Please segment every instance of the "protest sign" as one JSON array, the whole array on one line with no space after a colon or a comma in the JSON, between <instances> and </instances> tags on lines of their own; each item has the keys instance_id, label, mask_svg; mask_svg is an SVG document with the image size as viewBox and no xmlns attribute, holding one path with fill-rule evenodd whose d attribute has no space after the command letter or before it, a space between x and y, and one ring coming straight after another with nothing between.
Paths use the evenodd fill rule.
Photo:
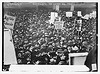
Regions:
<instances>
[{"instance_id":1,"label":"protest sign","mask_svg":"<svg viewBox=\"0 0 100 74\"><path fill-rule=\"evenodd\" d=\"M66 12L66 17L72 17L73 13L71 12Z\"/></svg>"},{"instance_id":2,"label":"protest sign","mask_svg":"<svg viewBox=\"0 0 100 74\"><path fill-rule=\"evenodd\" d=\"M54 21L56 18L57 16L58 18L58 13L56 12L51 12L51 16L50 23L54 23Z\"/></svg>"},{"instance_id":3,"label":"protest sign","mask_svg":"<svg viewBox=\"0 0 100 74\"><path fill-rule=\"evenodd\" d=\"M16 17L5 14L4 17L4 26L8 29L13 29Z\"/></svg>"},{"instance_id":4,"label":"protest sign","mask_svg":"<svg viewBox=\"0 0 100 74\"><path fill-rule=\"evenodd\" d=\"M55 29L63 29L63 26L64 22L62 21L55 21L54 26L55 24Z\"/></svg>"},{"instance_id":5,"label":"protest sign","mask_svg":"<svg viewBox=\"0 0 100 74\"><path fill-rule=\"evenodd\" d=\"M81 11L79 11L78 10L77 15L81 17L82 15L81 16Z\"/></svg>"}]
</instances>

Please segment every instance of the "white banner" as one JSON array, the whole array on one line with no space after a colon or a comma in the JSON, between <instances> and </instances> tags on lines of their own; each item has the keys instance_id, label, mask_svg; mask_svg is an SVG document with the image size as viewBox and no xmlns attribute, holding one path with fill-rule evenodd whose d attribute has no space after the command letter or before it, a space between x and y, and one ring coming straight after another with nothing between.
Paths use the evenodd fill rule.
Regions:
<instances>
[{"instance_id":1,"label":"white banner","mask_svg":"<svg viewBox=\"0 0 100 74\"><path fill-rule=\"evenodd\" d=\"M5 14L4 17L4 24L7 29L13 29L16 18L16 17Z\"/></svg>"},{"instance_id":2,"label":"white banner","mask_svg":"<svg viewBox=\"0 0 100 74\"><path fill-rule=\"evenodd\" d=\"M50 23L54 23L55 18L58 17L58 13L56 12L51 12L51 16Z\"/></svg>"}]
</instances>

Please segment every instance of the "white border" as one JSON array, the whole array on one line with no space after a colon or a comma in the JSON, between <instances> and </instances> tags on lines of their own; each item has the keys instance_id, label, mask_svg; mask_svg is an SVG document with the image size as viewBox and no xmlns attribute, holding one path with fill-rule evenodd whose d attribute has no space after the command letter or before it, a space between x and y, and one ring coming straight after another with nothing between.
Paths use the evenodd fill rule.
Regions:
<instances>
[{"instance_id":1,"label":"white border","mask_svg":"<svg viewBox=\"0 0 100 74\"><path fill-rule=\"evenodd\" d=\"M100 11L99 6L100 8L99 0L2 0L0 3L0 9L1 7L0 12L1 13L0 16L2 18L2 2L98 2L98 66L98 70L100 70L99 65L100 67L99 63L100 61L99 57L100 59L99 55L100 57L100 53L99 52L100 52L99 48L100 44L99 46L100 41L99 38L100 28L99 30L100 25L99 24L100 24L99 19L100 21L100 13L99 15ZM0 60L0 73L6 73L1 71L2 69L2 20L1 18L0 20L0 24L1 22L0 29L0 35L1 33L0 40L0 48L1 46L0 55L1 53ZM67 73L76 74L76 73L78 74L82 73L80 74L87 73L88 74L92 72L69 72ZM15 72L5 72L11 74L15 74L22 73L20 74L25 73L25 74L28 72L21 72L23 73L19 72L17 73ZM48 74L48 72L41 72L40 73L47 74ZM60 74L57 72L53 72L54 73ZM39 72L34 72L35 73L39 73ZM100 71L96 72L96 73L100 73L98 72ZM63 73L63 72L59 72L62 73ZM29 73L31 73L30 71ZM91 73L93 74L93 72ZM33 74L33 73L32 72L32 74ZM64 73L64 74L65 74L66 73ZM51 72L51 73L52 73L52 72Z\"/></svg>"}]
</instances>

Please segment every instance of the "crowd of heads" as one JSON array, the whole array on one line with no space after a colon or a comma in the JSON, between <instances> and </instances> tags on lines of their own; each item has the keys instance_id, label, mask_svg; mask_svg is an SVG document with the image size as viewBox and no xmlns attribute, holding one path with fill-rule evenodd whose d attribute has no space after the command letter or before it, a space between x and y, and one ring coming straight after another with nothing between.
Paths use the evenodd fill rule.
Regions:
<instances>
[{"instance_id":1,"label":"crowd of heads","mask_svg":"<svg viewBox=\"0 0 100 74\"><path fill-rule=\"evenodd\" d=\"M66 17L66 15L65 11L60 11L59 14L60 18L61 16L61 21L64 21L64 28L62 29L55 29L55 25L51 23L51 24L49 23L50 17L50 13L53 11L49 9L37 9L39 10L33 9L9 9L6 13L6 14L17 17L16 18L15 25L14 24L13 34L12 36L15 49L18 63L21 64L68 64L68 54L71 53L76 52L74 53L83 52L87 52L92 49L94 48L96 41L96 18L92 18L87 20L85 19L83 19L74 15L74 17ZM81 32L79 29L79 25L76 21L80 19L82 19L82 21Z\"/></svg>"}]
</instances>

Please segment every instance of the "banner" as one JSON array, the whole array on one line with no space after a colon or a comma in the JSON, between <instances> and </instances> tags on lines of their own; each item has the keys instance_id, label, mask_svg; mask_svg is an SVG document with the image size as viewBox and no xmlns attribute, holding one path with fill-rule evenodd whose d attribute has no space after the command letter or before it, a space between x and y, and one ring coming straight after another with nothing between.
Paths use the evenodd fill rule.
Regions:
<instances>
[{"instance_id":1,"label":"banner","mask_svg":"<svg viewBox=\"0 0 100 74\"><path fill-rule=\"evenodd\" d=\"M51 12L51 16L50 23L54 23L55 18L58 17L58 13L56 12Z\"/></svg>"},{"instance_id":2,"label":"banner","mask_svg":"<svg viewBox=\"0 0 100 74\"><path fill-rule=\"evenodd\" d=\"M89 19L90 15L88 14L87 14L82 18L85 19Z\"/></svg>"},{"instance_id":3,"label":"banner","mask_svg":"<svg viewBox=\"0 0 100 74\"><path fill-rule=\"evenodd\" d=\"M93 11L92 14L91 12L89 17L91 18L93 18L91 17L96 18L96 11Z\"/></svg>"},{"instance_id":4,"label":"banner","mask_svg":"<svg viewBox=\"0 0 100 74\"><path fill-rule=\"evenodd\" d=\"M64 22L62 21L55 21L54 26L55 24L55 29L63 29L63 26Z\"/></svg>"},{"instance_id":5,"label":"banner","mask_svg":"<svg viewBox=\"0 0 100 74\"><path fill-rule=\"evenodd\" d=\"M71 6L70 11L74 11L74 4L71 4Z\"/></svg>"},{"instance_id":6,"label":"banner","mask_svg":"<svg viewBox=\"0 0 100 74\"><path fill-rule=\"evenodd\" d=\"M59 5L56 5L56 10L59 11Z\"/></svg>"},{"instance_id":7,"label":"banner","mask_svg":"<svg viewBox=\"0 0 100 74\"><path fill-rule=\"evenodd\" d=\"M13 29L16 17L5 14L4 17L4 26L8 29Z\"/></svg>"}]
</instances>

